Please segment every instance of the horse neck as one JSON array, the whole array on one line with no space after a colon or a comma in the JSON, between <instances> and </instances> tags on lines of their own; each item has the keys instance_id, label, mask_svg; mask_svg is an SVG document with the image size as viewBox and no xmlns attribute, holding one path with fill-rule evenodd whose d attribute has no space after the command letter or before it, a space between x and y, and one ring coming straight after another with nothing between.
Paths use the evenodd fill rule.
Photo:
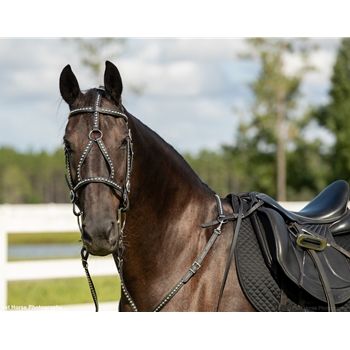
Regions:
<instances>
[{"instance_id":1,"label":"horse neck","mask_svg":"<svg viewBox=\"0 0 350 350\"><path fill-rule=\"evenodd\" d=\"M177 281L189 268L202 251L212 232L201 228L202 223L214 220L217 216L217 207L214 193L204 184L181 156L155 133L129 114L129 124L132 134L134 150L133 166L131 176L131 191L129 195L130 206L126 216L126 223L124 231L124 245L126 249L124 257L124 282L139 309L144 311L151 310L161 299L166 291L174 287ZM122 298L122 304L127 305L126 300Z\"/></svg>"},{"instance_id":2,"label":"horse neck","mask_svg":"<svg viewBox=\"0 0 350 350\"><path fill-rule=\"evenodd\" d=\"M191 202L200 200L205 201L214 199L214 193L199 178L183 158L173 147L168 144L155 133L133 116L130 123L134 146L135 153L131 181L132 191L131 189L130 200L131 205L130 212L132 214L134 208L141 208L146 211L158 211L164 215L168 210L177 211L177 208L184 208Z\"/></svg>"},{"instance_id":3,"label":"horse neck","mask_svg":"<svg viewBox=\"0 0 350 350\"><path fill-rule=\"evenodd\" d=\"M183 246L183 241L188 242L200 232L202 223L215 219L217 215L216 201L213 192L205 185L182 157L169 145L155 133L132 116L129 123L131 129L134 147L133 167L131 177L130 207L127 216L125 231L125 245L128 252L133 255L132 260L142 259L141 266L147 259L154 260L154 253L159 259L163 253L168 255L170 251L165 251L164 247L172 243L172 248L178 247L179 251ZM196 254L194 249L191 253ZM151 249L149 242L152 242Z\"/></svg>"}]
</instances>

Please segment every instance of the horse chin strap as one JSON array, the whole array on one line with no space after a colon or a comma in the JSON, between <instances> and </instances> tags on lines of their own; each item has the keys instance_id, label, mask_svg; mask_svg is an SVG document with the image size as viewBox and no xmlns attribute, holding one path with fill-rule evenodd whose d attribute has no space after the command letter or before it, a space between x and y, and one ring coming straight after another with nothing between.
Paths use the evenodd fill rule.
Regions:
<instances>
[{"instance_id":1,"label":"horse chin strap","mask_svg":"<svg viewBox=\"0 0 350 350\"><path fill-rule=\"evenodd\" d=\"M133 149L132 138L130 129L126 138L127 144L127 151L126 178L124 187L118 184L114 181L114 167L111 159L102 139L103 133L99 127L99 118L100 114L106 114L118 118L123 118L128 124L128 117L120 111L102 108L100 107L102 96L105 88L101 85L97 90L98 94L95 103L94 107L83 107L71 111L68 118L83 113L93 113L93 127L88 136L88 142L79 160L77 171L77 177L78 183L74 186L71 174L70 166L69 153L65 147L66 162L66 166L68 173L66 180L70 190L70 200L73 205L73 212L77 219L80 232L82 237L83 232L82 227L81 218L83 214L79 206L79 199L77 195L78 189L91 183L101 183L113 188L122 194L122 198L116 191L117 196L120 200L120 206L118 209L118 223L119 241L118 256L122 256L119 251L122 245L123 235L126 219L126 213L129 208L129 200L128 195L130 192L130 181L132 168L133 154ZM81 168L94 143L97 144L109 167L109 178L100 177L98 176L81 179ZM83 246L81 253L82 264L86 274L92 296L94 301L96 312L98 312L98 301L96 291L89 273L87 260L89 255L88 251Z\"/></svg>"}]
</instances>

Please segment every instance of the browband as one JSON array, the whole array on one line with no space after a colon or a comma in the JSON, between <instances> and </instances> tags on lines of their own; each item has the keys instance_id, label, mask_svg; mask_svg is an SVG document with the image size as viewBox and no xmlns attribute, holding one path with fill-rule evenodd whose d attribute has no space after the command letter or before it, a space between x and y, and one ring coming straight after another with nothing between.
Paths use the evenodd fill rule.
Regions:
<instances>
[{"instance_id":1,"label":"browband","mask_svg":"<svg viewBox=\"0 0 350 350\"><path fill-rule=\"evenodd\" d=\"M127 123L128 121L128 117L123 113L116 110L114 110L98 107L100 106L95 106L93 107L84 107L75 109L70 112L68 118L76 114L85 113L93 113L98 112L96 113L106 114L118 117L122 117Z\"/></svg>"}]
</instances>

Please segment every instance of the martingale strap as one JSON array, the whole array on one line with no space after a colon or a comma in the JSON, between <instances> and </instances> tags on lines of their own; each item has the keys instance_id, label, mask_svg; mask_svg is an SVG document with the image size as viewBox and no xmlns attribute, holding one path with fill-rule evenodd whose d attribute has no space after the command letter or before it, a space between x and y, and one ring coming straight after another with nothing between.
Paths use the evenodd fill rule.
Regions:
<instances>
[{"instance_id":1,"label":"martingale strap","mask_svg":"<svg viewBox=\"0 0 350 350\"><path fill-rule=\"evenodd\" d=\"M161 301L153 310L153 312L158 312L163 309L178 292L196 273L200 268L203 261L209 251L215 242L217 238L221 233L221 229L222 225L228 222L224 217L225 217L220 197L218 195L214 195L217 201L218 211L218 218L219 226L215 228L211 237L205 246L202 252L186 273L184 275L175 286ZM129 304L132 309L132 311L137 312L138 310L132 298L125 285L123 275L123 256L125 249L121 240L119 245L118 254L118 267L122 290ZM120 309L120 303L119 305L119 311Z\"/></svg>"},{"instance_id":2,"label":"martingale strap","mask_svg":"<svg viewBox=\"0 0 350 350\"><path fill-rule=\"evenodd\" d=\"M214 229L213 233L199 257L197 259L186 273L170 292L166 295L153 311L156 312L160 311L175 295L194 275L199 269L204 259L211 248L215 242L217 238L221 233L221 228L223 224L227 223L227 220L223 219L225 217L222 206L221 200L218 195L215 195L217 202L219 216L218 214L219 226L215 229Z\"/></svg>"}]
</instances>

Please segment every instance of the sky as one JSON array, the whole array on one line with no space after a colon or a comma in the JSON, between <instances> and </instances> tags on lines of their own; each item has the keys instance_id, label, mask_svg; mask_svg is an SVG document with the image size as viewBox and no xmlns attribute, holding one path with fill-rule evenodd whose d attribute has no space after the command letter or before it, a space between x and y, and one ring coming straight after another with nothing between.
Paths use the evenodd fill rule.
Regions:
<instances>
[{"instance_id":1,"label":"sky","mask_svg":"<svg viewBox=\"0 0 350 350\"><path fill-rule=\"evenodd\" d=\"M110 54L109 50L101 53L101 60L111 60L119 69L125 87L123 97L123 102L128 111L154 130L179 151L195 153L202 149L217 150L222 144L233 143L240 118L246 118L253 96L248 84L256 78L260 68L257 62L240 60L238 55L246 50L245 38L127 38L119 55ZM0 118L2 133L0 147L9 146L23 152L44 150L50 152L61 146L68 112L68 108L60 96L58 83L60 74L65 65L70 64L78 80L82 90L103 85L103 74L97 79L81 63L81 59L75 40L55 38L0 38L0 104L2 112ZM319 49L311 57L312 63L317 67L317 71L305 75L302 91L304 103L318 105L327 102L333 65L340 39L336 38L311 39L319 44ZM294 57L289 57L287 67L292 71L297 63ZM132 94L131 85L143 88L140 95Z\"/></svg>"}]
</instances>

